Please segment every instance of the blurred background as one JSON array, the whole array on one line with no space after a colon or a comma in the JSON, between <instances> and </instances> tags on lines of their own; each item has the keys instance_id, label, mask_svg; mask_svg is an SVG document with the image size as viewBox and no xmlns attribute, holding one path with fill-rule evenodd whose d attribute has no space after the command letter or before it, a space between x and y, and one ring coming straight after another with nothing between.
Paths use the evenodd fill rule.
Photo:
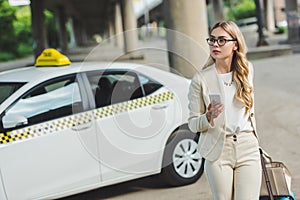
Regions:
<instances>
[{"instance_id":1,"label":"blurred background","mask_svg":"<svg viewBox=\"0 0 300 200\"><path fill-rule=\"evenodd\" d=\"M244 34L249 48L254 56L258 56L252 48L281 44L299 44L299 0L172 0L88 0L84 1L76 0L0 0L0 62L13 60L31 56L35 58L46 48L55 48L66 54L78 54L83 51L82 47L91 47L96 45L109 43L125 54L132 54L128 58L143 59L143 53L133 53L142 46L140 42L146 42L151 38L156 38L159 43L163 43L167 54L167 65L184 76L191 77L207 57L208 48L205 39L208 35L209 28L216 22L220 20L231 20L237 23ZM281 46L277 53L278 47L272 49L275 54L286 54L292 52L292 47ZM85 53L88 54L92 49L88 49ZM100 54L98 59L101 60L101 52Z\"/></svg>"}]
</instances>

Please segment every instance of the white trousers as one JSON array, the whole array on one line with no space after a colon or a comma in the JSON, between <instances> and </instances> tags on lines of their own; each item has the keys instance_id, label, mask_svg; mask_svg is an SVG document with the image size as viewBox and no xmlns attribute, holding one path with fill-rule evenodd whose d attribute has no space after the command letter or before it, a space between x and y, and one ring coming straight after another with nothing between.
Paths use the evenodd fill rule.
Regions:
<instances>
[{"instance_id":1,"label":"white trousers","mask_svg":"<svg viewBox=\"0 0 300 200\"><path fill-rule=\"evenodd\" d=\"M260 191L261 181L261 165L258 141L253 132L239 132L241 133L226 136L224 147L221 155L219 159L213 162L205 160L205 173L213 195L213 200L258 200Z\"/></svg>"}]
</instances>

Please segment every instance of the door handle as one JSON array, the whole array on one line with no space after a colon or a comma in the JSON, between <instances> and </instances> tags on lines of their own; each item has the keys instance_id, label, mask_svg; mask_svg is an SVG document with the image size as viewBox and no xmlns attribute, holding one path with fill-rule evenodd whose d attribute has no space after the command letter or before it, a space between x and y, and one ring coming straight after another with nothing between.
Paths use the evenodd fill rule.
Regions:
<instances>
[{"instance_id":1,"label":"door handle","mask_svg":"<svg viewBox=\"0 0 300 200\"><path fill-rule=\"evenodd\" d=\"M73 126L72 129L72 130L76 131L80 131L90 128L92 125L92 123L85 123L87 124L82 124L77 126Z\"/></svg>"},{"instance_id":2,"label":"door handle","mask_svg":"<svg viewBox=\"0 0 300 200\"><path fill-rule=\"evenodd\" d=\"M154 105L153 104L152 109L157 110L159 110L167 108L169 105L168 103L161 103L159 104Z\"/></svg>"}]
</instances>

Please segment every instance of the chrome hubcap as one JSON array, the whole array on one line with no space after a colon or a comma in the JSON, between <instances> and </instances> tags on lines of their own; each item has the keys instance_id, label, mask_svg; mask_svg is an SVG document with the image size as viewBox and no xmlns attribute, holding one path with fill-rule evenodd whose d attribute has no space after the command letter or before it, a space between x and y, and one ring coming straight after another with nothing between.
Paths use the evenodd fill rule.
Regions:
<instances>
[{"instance_id":1,"label":"chrome hubcap","mask_svg":"<svg viewBox=\"0 0 300 200\"><path fill-rule=\"evenodd\" d=\"M190 139L184 139L177 144L174 150L172 158L173 160L173 164L174 168L178 175L179 175L184 178L190 178L196 175L199 171L201 167L202 163L202 158L199 153L197 149L197 144L194 140Z\"/></svg>"}]
</instances>

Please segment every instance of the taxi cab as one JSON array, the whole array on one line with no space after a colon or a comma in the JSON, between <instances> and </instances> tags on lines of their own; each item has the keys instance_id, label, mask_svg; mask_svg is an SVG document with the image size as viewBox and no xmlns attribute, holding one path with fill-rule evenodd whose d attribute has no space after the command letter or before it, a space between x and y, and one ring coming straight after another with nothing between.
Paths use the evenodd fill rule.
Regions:
<instances>
[{"instance_id":1,"label":"taxi cab","mask_svg":"<svg viewBox=\"0 0 300 200\"><path fill-rule=\"evenodd\" d=\"M34 66L7 71L0 73L0 200L31 199L54 199L154 174L171 185L185 185L197 181L203 172L203 160L197 150L197 144L198 136L187 129L188 107L187 95L189 84L189 80L171 73L140 64L126 63L85 62L81 63L71 63L68 58L54 49L46 49L38 58Z\"/></svg>"}]
</instances>

